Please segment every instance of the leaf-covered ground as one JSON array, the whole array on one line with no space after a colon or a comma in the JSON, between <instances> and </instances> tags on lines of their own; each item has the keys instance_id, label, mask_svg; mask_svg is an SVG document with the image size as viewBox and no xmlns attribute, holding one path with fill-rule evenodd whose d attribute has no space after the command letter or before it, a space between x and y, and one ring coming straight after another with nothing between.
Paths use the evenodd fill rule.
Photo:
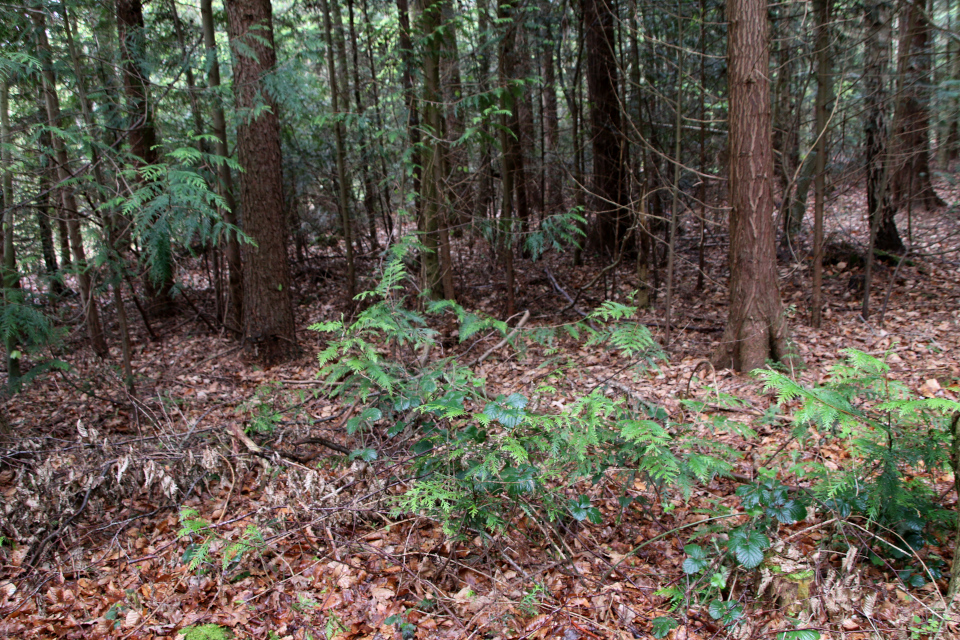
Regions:
<instances>
[{"instance_id":1,"label":"leaf-covered ground","mask_svg":"<svg viewBox=\"0 0 960 640\"><path fill-rule=\"evenodd\" d=\"M747 441L729 429L704 434L742 452L733 476L695 487L687 500L636 480L623 495L581 487L601 513L602 523L553 523L520 517L490 539L473 534L453 543L434 520L395 510L395 497L406 489L393 450L374 434L347 435L343 425L358 407L340 407L323 396L313 355L325 345L306 325L340 317L342 260L333 252L312 254L296 271L303 359L265 372L245 362L234 341L212 333L193 308L155 325L162 339L152 343L139 328L134 349L138 395L125 394L116 361L95 362L77 326L65 342L71 372L43 377L2 408L13 432L0 461L4 540L0 552L0 636L24 638L216 638L231 634L239 638L653 638L655 618L672 615L681 625L664 633L671 638L772 638L785 629L815 630L824 638L932 638L931 612L942 609L946 578L918 587L905 583L894 569L866 562L856 529L814 509L804 521L780 528L765 565L781 572L745 574L724 589L748 614L740 625L729 625L696 602L673 612L661 588L688 586L684 548L710 525L708 513L740 503L735 491L766 466L790 486L792 456L842 467L849 453L837 445L801 450L785 421L795 407L769 412L773 400L752 377L712 369L704 361L721 332L726 313L722 237L708 239L710 259L704 292L694 291L697 234L692 226L681 241L680 281L668 361L638 376L623 358L567 340L555 354L535 345L520 351L503 346L477 366L491 393L532 393L548 376L558 391L544 402L557 408L597 386L658 405L672 416L682 415L684 397L706 401L703 424L714 414L752 425L758 436ZM956 399L960 391L957 236L960 227L954 211L913 212L911 260L898 269L880 262L875 273L871 321L860 319L863 224L854 214L831 216L823 328L807 327L810 269L805 245L780 256L783 293L804 367L791 373L808 385L820 382L845 347L887 357L895 377L923 396ZM624 299L637 285L632 264L597 279L601 264L572 268L567 256L548 255L541 263L522 262L518 308L533 312L526 328L570 322L606 297ZM464 250L458 285L463 306L501 316L502 284L480 247ZM462 353L465 362L500 342L499 334L459 343L452 322L441 320L443 356ZM937 555L950 567L954 536L939 533L940 546L928 545L911 560L918 567ZM208 284L201 266L185 261L192 300L204 300ZM933 481L945 508L956 508L952 474L939 472ZM859 195L839 195L833 211L861 211ZM659 307L639 317L660 337L664 315ZM344 453L367 447L382 449L376 461L350 460ZM938 631L942 639L960 634L956 616ZM737 408L720 406L726 393L744 400ZM367 255L362 271L376 273L377 259ZM836 551L837 537L862 551ZM944 187L940 194L953 203L958 195Z\"/></svg>"}]
</instances>

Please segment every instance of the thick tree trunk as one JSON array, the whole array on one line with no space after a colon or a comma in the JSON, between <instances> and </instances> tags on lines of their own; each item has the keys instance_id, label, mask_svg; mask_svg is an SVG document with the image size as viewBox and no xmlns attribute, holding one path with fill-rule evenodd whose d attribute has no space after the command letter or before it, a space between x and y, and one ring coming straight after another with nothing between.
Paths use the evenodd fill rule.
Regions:
<instances>
[{"instance_id":1,"label":"thick tree trunk","mask_svg":"<svg viewBox=\"0 0 960 640\"><path fill-rule=\"evenodd\" d=\"M622 119L618 91L618 76L614 25L616 12L612 0L581 0L587 55L587 79L591 118L593 157L590 210L597 216L592 234L594 246L611 257L615 257L630 225L628 212L625 208L627 183L624 159Z\"/></svg>"},{"instance_id":2,"label":"thick tree trunk","mask_svg":"<svg viewBox=\"0 0 960 640\"><path fill-rule=\"evenodd\" d=\"M212 6L212 0L201 0L200 5L204 45L206 53L207 83L209 88L213 90L212 113L212 122L214 134L217 139L215 154L228 158L228 149L225 114L219 92L221 83ZM241 252L239 240L235 232L227 231L226 236L225 256L228 270L226 312L223 320L227 328L241 336L243 329L243 292ZM239 227L231 167L222 162L218 168L220 191L227 207L222 213L225 222L234 227Z\"/></svg>"},{"instance_id":3,"label":"thick tree trunk","mask_svg":"<svg viewBox=\"0 0 960 640\"><path fill-rule=\"evenodd\" d=\"M138 167L155 164L158 160L156 149L157 140L148 95L148 77L142 65L146 54L145 25L140 0L116 0L116 13L123 72L123 83L129 111L127 129L132 152ZM150 314L158 316L168 315L176 311L172 296L173 278L173 258L168 235L155 244L159 248L155 255L150 256L150 268L144 280L144 286L149 302L148 307ZM166 233L161 230L155 233Z\"/></svg>"},{"instance_id":4,"label":"thick tree trunk","mask_svg":"<svg viewBox=\"0 0 960 640\"><path fill-rule=\"evenodd\" d=\"M787 356L788 338L778 286L776 260L772 184L774 178L769 77L768 23L765 0L730 0L726 6L728 22L729 144L730 250L730 298L728 322L720 344L713 358L715 366L747 371L764 366L768 359L781 360Z\"/></svg>"},{"instance_id":5,"label":"thick tree trunk","mask_svg":"<svg viewBox=\"0 0 960 640\"><path fill-rule=\"evenodd\" d=\"M887 101L887 82L890 63L890 22L889 10L885 2L878 0L866 4L864 18L866 31L864 66L865 113L864 131L866 156L868 225L874 230L868 244L893 251L902 250L903 246L894 219L896 211L891 198L890 184L895 167L888 152Z\"/></svg>"},{"instance_id":6,"label":"thick tree trunk","mask_svg":"<svg viewBox=\"0 0 960 640\"><path fill-rule=\"evenodd\" d=\"M249 354L268 366L290 359L298 354L286 243L287 227L284 217L282 167L279 123L276 106L264 88L263 75L272 71L276 63L270 0L227 0L225 4L229 21L229 34L235 53L233 88L237 110L242 114L238 119L237 132L239 164L244 168L240 189L245 233L256 243L243 245L244 269L244 336ZM250 111L267 106L253 118Z\"/></svg>"},{"instance_id":7,"label":"thick tree trunk","mask_svg":"<svg viewBox=\"0 0 960 640\"><path fill-rule=\"evenodd\" d=\"M913 203L922 204L927 210L945 205L932 186L930 163L930 122L932 67L932 37L925 0L910 0L905 3L900 20L900 34L898 72L899 94L895 116L895 152L896 164L892 179L892 193L897 210ZM903 245L886 236L881 229L877 237L877 248L886 251L903 251Z\"/></svg>"}]
</instances>

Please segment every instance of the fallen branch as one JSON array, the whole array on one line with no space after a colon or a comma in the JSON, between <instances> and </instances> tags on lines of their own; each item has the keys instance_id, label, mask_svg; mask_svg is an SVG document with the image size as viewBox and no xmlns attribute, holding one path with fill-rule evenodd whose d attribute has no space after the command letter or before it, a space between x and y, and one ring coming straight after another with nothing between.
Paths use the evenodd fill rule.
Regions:
<instances>
[{"instance_id":1,"label":"fallen branch","mask_svg":"<svg viewBox=\"0 0 960 640\"><path fill-rule=\"evenodd\" d=\"M469 364L468 367L472 367L481 363L494 352L506 345L515 336L528 320L530 316L529 310L525 310L520 320L511 333L498 343L489 349Z\"/></svg>"},{"instance_id":2,"label":"fallen branch","mask_svg":"<svg viewBox=\"0 0 960 640\"><path fill-rule=\"evenodd\" d=\"M555 290L561 294L568 302L568 306L561 310L561 314L570 308L583 317L587 317L588 314L576 306L576 300L574 299L559 285L549 269L544 269L545 273Z\"/></svg>"},{"instance_id":3,"label":"fallen branch","mask_svg":"<svg viewBox=\"0 0 960 640\"><path fill-rule=\"evenodd\" d=\"M345 447L325 438L317 436L297 441L294 445L311 444L319 444L345 455L350 455L351 451Z\"/></svg>"}]
</instances>

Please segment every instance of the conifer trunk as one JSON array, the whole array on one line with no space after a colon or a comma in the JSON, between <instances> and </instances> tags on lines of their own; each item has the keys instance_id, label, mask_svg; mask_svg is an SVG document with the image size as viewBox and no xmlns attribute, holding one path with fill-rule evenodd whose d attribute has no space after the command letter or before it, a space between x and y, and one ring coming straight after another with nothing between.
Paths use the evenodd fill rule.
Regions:
<instances>
[{"instance_id":1,"label":"conifer trunk","mask_svg":"<svg viewBox=\"0 0 960 640\"><path fill-rule=\"evenodd\" d=\"M451 299L455 297L447 223L446 147L444 137L445 124L442 109L442 97L440 79L440 60L442 43L441 22L442 0L426 0L422 6L421 29L427 42L423 57L424 91L422 100L424 120L425 151L421 189L422 213L420 233L425 250L421 258L424 290L429 290L434 297Z\"/></svg>"},{"instance_id":2,"label":"conifer trunk","mask_svg":"<svg viewBox=\"0 0 960 640\"><path fill-rule=\"evenodd\" d=\"M0 77L0 152L0 170L2 174L3 218L2 222L3 230L3 286L4 298L20 286L16 263L15 248L14 214L16 208L14 204L13 178L11 152L12 141L9 118L9 84L6 77ZM11 335L6 338L5 344L8 379L8 391L12 394L19 391L21 375L19 355L15 338Z\"/></svg>"},{"instance_id":3,"label":"conifer trunk","mask_svg":"<svg viewBox=\"0 0 960 640\"><path fill-rule=\"evenodd\" d=\"M379 243L376 226L376 203L378 198L371 175L372 165L372 158L365 131L365 127L362 124L359 128L359 141L361 161L361 170L364 193L363 200L371 246L375 252L379 250ZM348 15L353 67L353 90L358 117L366 112L362 98L359 62L359 43L355 26L354 5L353 0L348 0Z\"/></svg>"},{"instance_id":4,"label":"conifer trunk","mask_svg":"<svg viewBox=\"0 0 960 640\"><path fill-rule=\"evenodd\" d=\"M592 234L595 246L610 257L615 257L630 225L629 217L626 210L626 177L623 162L624 158L622 121L618 88L618 76L614 27L616 14L613 0L581 0L587 55L587 82L589 95L593 157L590 210L597 216Z\"/></svg>"},{"instance_id":5,"label":"conifer trunk","mask_svg":"<svg viewBox=\"0 0 960 640\"><path fill-rule=\"evenodd\" d=\"M352 226L349 211L349 190L347 184L345 143L343 133L343 125L339 118L342 83L337 81L337 65L330 5L331 0L321 0L321 6L327 50L328 75L330 79L332 109L336 118L334 125L336 151L338 199L342 232L344 238L347 267L347 300L352 301L357 292Z\"/></svg>"},{"instance_id":6,"label":"conifer trunk","mask_svg":"<svg viewBox=\"0 0 960 640\"><path fill-rule=\"evenodd\" d=\"M774 176L768 65L769 61L767 12L765 0L730 0L726 6L728 22L728 57L729 111L730 284L729 315L725 330L713 359L714 366L748 371L764 366L767 360L781 360L787 356L787 328L783 317L776 266L772 184Z\"/></svg>"},{"instance_id":7,"label":"conifer trunk","mask_svg":"<svg viewBox=\"0 0 960 640\"><path fill-rule=\"evenodd\" d=\"M814 4L817 21L816 52L817 56L817 91L815 109L816 124L815 167L815 199L813 249L813 266L810 322L814 328L820 328L822 319L823 232L827 145L828 106L831 100L831 76L830 33L829 24L831 17L833 0L817 0Z\"/></svg>"},{"instance_id":8,"label":"conifer trunk","mask_svg":"<svg viewBox=\"0 0 960 640\"><path fill-rule=\"evenodd\" d=\"M221 83L212 7L212 0L200 0L200 6L204 45L206 52L207 83L214 93L211 107L213 132L217 139L215 151L218 156L229 157L226 129L226 121L221 97L219 92ZM225 255L228 270L226 312L223 320L227 328L238 335L242 335L243 321L243 288L241 250L237 233L228 230L225 235ZM227 206L222 213L225 222L234 227L239 227L231 167L222 162L218 168L220 192Z\"/></svg>"},{"instance_id":9,"label":"conifer trunk","mask_svg":"<svg viewBox=\"0 0 960 640\"><path fill-rule=\"evenodd\" d=\"M922 204L927 210L945 205L932 187L930 160L930 122L932 67L932 40L926 0L907 0L900 18L900 32L898 74L899 91L895 116L896 165L892 178L892 194L896 209L907 207L913 203ZM888 235L882 226L876 238L876 249L899 252L905 249L899 236Z\"/></svg>"},{"instance_id":10,"label":"conifer trunk","mask_svg":"<svg viewBox=\"0 0 960 640\"><path fill-rule=\"evenodd\" d=\"M78 282L81 290L81 300L84 307L85 323L92 348L99 357L106 358L109 353L99 314L98 304L95 296L83 245L76 201L73 189L69 182L72 176L69 167L69 159L62 139L57 135L52 135L52 141L63 206L63 212ZM31 16L36 28L38 53L42 60L42 78L47 117L52 126L63 127L59 100L56 90L56 83L46 31L45 18L42 13L34 12Z\"/></svg>"},{"instance_id":11,"label":"conifer trunk","mask_svg":"<svg viewBox=\"0 0 960 640\"><path fill-rule=\"evenodd\" d=\"M553 37L553 30L548 21L545 30L545 42L542 48L542 64L544 77L543 88L542 118L544 134L545 181L544 188L544 216L554 215L562 212L563 206L561 159L559 152L559 123Z\"/></svg>"},{"instance_id":12,"label":"conifer trunk","mask_svg":"<svg viewBox=\"0 0 960 640\"><path fill-rule=\"evenodd\" d=\"M248 354L267 366L291 359L298 354L286 242L287 226L284 215L281 144L277 108L263 84L262 76L273 71L276 63L270 0L226 0L230 38L235 50L233 86L236 106L239 113L237 132L239 163L244 170L240 183L245 233L256 243L243 245L244 271L244 335Z\"/></svg>"},{"instance_id":13,"label":"conifer trunk","mask_svg":"<svg viewBox=\"0 0 960 640\"><path fill-rule=\"evenodd\" d=\"M145 24L140 0L116 0L116 13L123 73L123 85L127 100L128 116L127 130L132 153L136 160L137 167L156 164L158 158L156 150L157 140L148 95L148 77L141 64L146 54ZM168 315L176 311L172 296L173 280L173 259L168 232L162 228L151 232L163 235L155 244L158 249L157 254L152 256L153 264L143 281L149 304L149 313L158 316Z\"/></svg>"}]
</instances>

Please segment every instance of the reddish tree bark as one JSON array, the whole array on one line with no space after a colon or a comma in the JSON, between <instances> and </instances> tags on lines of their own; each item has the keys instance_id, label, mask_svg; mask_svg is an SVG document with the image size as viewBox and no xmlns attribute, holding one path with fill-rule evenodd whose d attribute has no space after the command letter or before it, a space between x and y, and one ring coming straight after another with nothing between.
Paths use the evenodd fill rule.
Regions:
<instances>
[{"instance_id":1,"label":"reddish tree bark","mask_svg":"<svg viewBox=\"0 0 960 640\"><path fill-rule=\"evenodd\" d=\"M929 158L930 154L930 108L932 77L932 44L925 0L906 1L900 20L900 39L898 69L898 80L901 86L894 120L896 124L894 154L895 171L893 175L892 194L897 208L918 202L928 209L945 206L932 186ZM877 249L899 251L903 249L902 242L887 241L881 230L877 237Z\"/></svg>"},{"instance_id":2,"label":"reddish tree bark","mask_svg":"<svg viewBox=\"0 0 960 640\"><path fill-rule=\"evenodd\" d=\"M238 113L237 144L239 162L244 171L239 182L244 232L256 243L243 245L243 296L244 336L249 354L264 364L273 365L298 355L294 314L290 294L290 278L286 244L286 225L284 217L280 133L276 104L264 89L263 78L276 64L270 0L225 0L229 23L229 35L234 51L234 96Z\"/></svg>"},{"instance_id":3,"label":"reddish tree bark","mask_svg":"<svg viewBox=\"0 0 960 640\"><path fill-rule=\"evenodd\" d=\"M761 367L770 359L780 360L787 356L787 331L778 287L772 189L774 173L771 121L767 8L764 0L730 0L726 5L728 24L729 140L730 246L730 298L728 323L714 358L714 365L746 371Z\"/></svg>"},{"instance_id":4,"label":"reddish tree bark","mask_svg":"<svg viewBox=\"0 0 960 640\"><path fill-rule=\"evenodd\" d=\"M626 174L624 162L624 140L619 96L615 30L615 9L612 0L581 0L587 55L587 80L590 110L593 157L590 210L597 216L591 238L596 247L611 256L616 254L620 244L629 229L629 216L624 206L626 199Z\"/></svg>"}]
</instances>

